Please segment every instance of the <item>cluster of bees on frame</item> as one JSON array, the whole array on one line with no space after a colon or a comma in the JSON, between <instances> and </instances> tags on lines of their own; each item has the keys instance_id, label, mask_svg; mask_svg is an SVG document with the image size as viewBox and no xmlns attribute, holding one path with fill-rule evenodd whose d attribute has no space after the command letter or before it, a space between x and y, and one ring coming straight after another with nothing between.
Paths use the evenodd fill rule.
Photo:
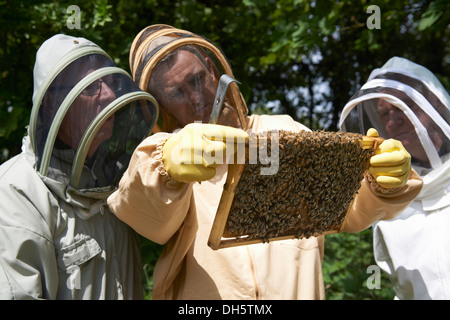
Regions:
<instances>
[{"instance_id":1,"label":"cluster of bees on frame","mask_svg":"<svg viewBox=\"0 0 450 320\"><path fill-rule=\"evenodd\" d=\"M359 143L363 136L354 133L316 131L302 131L298 133L277 130L279 146L278 150L279 166L277 173L273 175L261 175L261 163L251 164L247 161L237 186L224 231L223 237L245 237L249 239L259 238L266 242L271 238L292 235L296 238L306 238L339 228L354 197L359 189L365 172L369 166L369 159L374 153L373 149L363 149ZM266 143L269 156L271 148L271 131L258 134L258 141Z\"/></svg>"}]
</instances>

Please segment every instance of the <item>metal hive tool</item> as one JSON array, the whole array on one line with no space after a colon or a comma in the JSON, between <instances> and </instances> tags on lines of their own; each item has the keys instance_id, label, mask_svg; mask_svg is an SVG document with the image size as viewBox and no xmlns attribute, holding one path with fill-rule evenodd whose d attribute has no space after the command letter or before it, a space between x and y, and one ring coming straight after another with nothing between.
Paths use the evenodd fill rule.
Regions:
<instances>
[{"instance_id":1,"label":"metal hive tool","mask_svg":"<svg viewBox=\"0 0 450 320\"><path fill-rule=\"evenodd\" d=\"M266 166L257 161L256 165L249 161L252 143L246 145L246 164L228 164L228 176L207 244L214 250L234 246L296 238L305 238L333 233L338 231L359 188L365 172L369 166L369 160L383 139L370 137L352 133L316 131L312 132L304 131L297 133L286 131L268 132L256 136L257 148L266 148L270 157L272 134L277 134L277 142L278 170L276 174L262 175L260 170Z\"/></svg>"}]
</instances>

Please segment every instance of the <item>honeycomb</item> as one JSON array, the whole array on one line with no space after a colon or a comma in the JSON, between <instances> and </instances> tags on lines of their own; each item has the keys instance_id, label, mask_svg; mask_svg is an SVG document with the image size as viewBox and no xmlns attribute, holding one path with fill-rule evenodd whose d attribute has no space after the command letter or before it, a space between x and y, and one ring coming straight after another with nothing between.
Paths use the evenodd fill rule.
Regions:
<instances>
[{"instance_id":1,"label":"honeycomb","mask_svg":"<svg viewBox=\"0 0 450 320\"><path fill-rule=\"evenodd\" d=\"M244 236L248 239L260 239L266 243L269 239L290 235L294 238L306 238L332 230L338 230L343 222L347 211L359 189L365 173L369 166L369 159L374 153L374 148L362 148L363 135L353 133L316 131L303 131L296 133L277 129L278 147L274 149L278 158L278 171L274 174L261 174L261 169L268 166L258 162L252 164L249 158L251 146L246 148L247 152L245 167L237 184L222 236L227 238ZM275 131L269 131L257 135L258 148L266 147L268 156L272 157L271 139Z\"/></svg>"}]
</instances>

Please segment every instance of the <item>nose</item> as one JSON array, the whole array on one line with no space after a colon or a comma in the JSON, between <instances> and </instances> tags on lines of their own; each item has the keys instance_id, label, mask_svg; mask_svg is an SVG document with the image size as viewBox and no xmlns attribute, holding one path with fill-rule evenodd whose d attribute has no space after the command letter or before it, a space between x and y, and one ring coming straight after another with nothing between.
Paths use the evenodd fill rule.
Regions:
<instances>
[{"instance_id":1,"label":"nose","mask_svg":"<svg viewBox=\"0 0 450 320\"><path fill-rule=\"evenodd\" d=\"M101 85L100 97L99 98L100 103L103 107L107 104L115 99L115 94L111 88L110 88L106 82L102 82Z\"/></svg>"},{"instance_id":2,"label":"nose","mask_svg":"<svg viewBox=\"0 0 450 320\"><path fill-rule=\"evenodd\" d=\"M191 104L195 111L196 111L200 110L203 106L203 97L202 93L197 90L192 90L189 95L189 97Z\"/></svg>"},{"instance_id":3,"label":"nose","mask_svg":"<svg viewBox=\"0 0 450 320\"><path fill-rule=\"evenodd\" d=\"M113 101L114 101L115 97L116 97L114 91L108 86L106 82L102 81L101 84L100 90L99 92L92 102L93 102L94 106L93 104L94 109L92 109L92 116L90 111L90 117L98 115L107 105Z\"/></svg>"},{"instance_id":4,"label":"nose","mask_svg":"<svg viewBox=\"0 0 450 320\"><path fill-rule=\"evenodd\" d=\"M394 108L389 111L389 116L387 126L392 129L403 125L404 123L404 117L403 112L397 109L398 108Z\"/></svg>"}]
</instances>

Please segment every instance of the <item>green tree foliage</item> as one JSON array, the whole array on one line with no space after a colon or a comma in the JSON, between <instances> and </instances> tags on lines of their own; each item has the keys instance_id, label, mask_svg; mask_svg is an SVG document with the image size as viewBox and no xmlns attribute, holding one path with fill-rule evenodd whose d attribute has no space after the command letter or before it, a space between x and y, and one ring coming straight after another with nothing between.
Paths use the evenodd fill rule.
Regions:
<instances>
[{"instance_id":1,"label":"green tree foliage","mask_svg":"<svg viewBox=\"0 0 450 320\"><path fill-rule=\"evenodd\" d=\"M381 271L376 264L373 257L372 244L372 229L367 229L360 233L356 234L336 234L325 236L325 251L323 265L323 270L326 293L326 299L335 300L386 299L390 300L394 298L394 293L392 284L386 274ZM379 279L375 278L375 272L379 273ZM370 267L376 268L374 272Z\"/></svg>"},{"instance_id":2,"label":"green tree foliage","mask_svg":"<svg viewBox=\"0 0 450 320\"><path fill-rule=\"evenodd\" d=\"M380 66L393 56L402 56L425 66L435 73L446 87L450 88L449 45L450 2L446 0L337 0L228 0L208 1L182 0L172 1L152 0L134 1L116 0L72 1L68 2L2 0L0 4L0 163L20 152L21 140L25 134L32 105L33 79L32 74L36 51L46 39L57 33L61 33L88 38L98 44L113 57L117 65L129 71L128 54L131 43L138 32L148 25L162 23L189 30L206 37L223 49L231 64L252 113L286 113L313 129L336 130L340 112L347 101L366 80L371 70ZM379 291L363 289L367 265L374 264L371 248L371 234L369 230L359 235L339 235L327 237L324 276L327 287L327 299L392 298L392 292L387 285ZM162 247L145 241L143 246L145 265L150 275L147 290L151 292L151 274L154 262ZM376 5L380 10L379 29L368 28L367 21L372 14L367 7ZM80 8L80 28L68 28L74 12L67 9L71 4Z\"/></svg>"},{"instance_id":3,"label":"green tree foliage","mask_svg":"<svg viewBox=\"0 0 450 320\"><path fill-rule=\"evenodd\" d=\"M264 111L289 114L312 128L337 129L338 114L349 98L366 79L372 69L378 67L394 55L403 56L426 66L438 75L445 86L449 88L449 2L444 0L428 1L395 0L359 1L254 0L238 1L198 1L190 0L168 1L149 0L136 2L120 0L97 0L93 1L73 1L80 9L80 29L68 29L68 20L72 16L67 3L52 1L0 1L0 162L20 151L20 141L25 132L31 107L32 75L35 53L44 40L56 33L64 33L88 38L97 43L115 58L117 64L128 70L128 50L135 35L145 26L156 23L170 24L203 35L222 47L234 68L236 77L242 83L241 88L252 112ZM374 4L380 8L380 29L368 29L366 22L370 15L366 10Z\"/></svg>"}]
</instances>

